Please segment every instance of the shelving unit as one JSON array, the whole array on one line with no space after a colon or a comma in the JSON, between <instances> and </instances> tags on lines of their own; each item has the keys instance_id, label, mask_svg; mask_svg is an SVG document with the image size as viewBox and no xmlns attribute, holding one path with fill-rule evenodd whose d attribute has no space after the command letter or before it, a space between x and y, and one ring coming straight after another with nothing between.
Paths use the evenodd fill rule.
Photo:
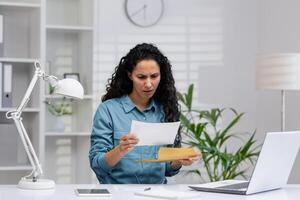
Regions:
<instances>
[{"instance_id":1,"label":"shelving unit","mask_svg":"<svg viewBox=\"0 0 300 200\"><path fill-rule=\"evenodd\" d=\"M72 26L56 25L47 25L46 27L48 31L57 32L78 32L83 31L81 32L86 31L93 31L93 27L89 26Z\"/></svg>"},{"instance_id":2,"label":"shelving unit","mask_svg":"<svg viewBox=\"0 0 300 200\"><path fill-rule=\"evenodd\" d=\"M48 136L63 136L61 137L68 136L89 136L92 134L89 132L64 132L63 134L60 132L46 132L45 135Z\"/></svg>"},{"instance_id":3,"label":"shelving unit","mask_svg":"<svg viewBox=\"0 0 300 200\"><path fill-rule=\"evenodd\" d=\"M92 183L92 172L89 166L88 156L89 142L93 113L93 83L92 79L93 65L93 8L94 0L47 0L45 3L46 16L45 31L45 60L48 64L47 69L49 73L58 77L62 78L64 73L79 73L79 78L86 92L82 101L71 101L72 109L72 116L55 117L46 111L44 116L47 123L44 127L46 155L45 166L52 166L45 169L47 176L52 178L58 183ZM53 104L61 102L63 98L57 95L50 95L46 87L44 100L52 102ZM67 120L66 124L70 123L70 127L62 129L59 125L60 122Z\"/></svg>"},{"instance_id":4,"label":"shelving unit","mask_svg":"<svg viewBox=\"0 0 300 200\"><path fill-rule=\"evenodd\" d=\"M27 175L31 168L16 130L14 124L5 118L5 113L10 110L14 110L19 105L33 75L34 71L33 63L36 59L40 60L46 73L62 78L65 73L79 73L79 77L85 91L84 99L80 101L72 101L72 114L68 119L72 124L69 129L55 130L56 122L60 117L56 117L50 114L45 101L53 103L62 101L64 98L58 95L49 94L49 86L43 81L39 81L34 88L30 101L23 112L23 122L43 167L45 177L60 183L91 183L93 178L88 159L89 142L93 113L93 47L93 37L94 31L93 24L95 0L0 0L0 15L3 15L3 43L0 43L0 63L11 63L13 68L12 108L0 107L0 124L12 130L7 135L0 133L0 142L4 138L8 139L6 146L0 146L0 152L9 152L10 156L3 155L6 159L0 158L0 184L16 184L23 176Z\"/></svg>"},{"instance_id":5,"label":"shelving unit","mask_svg":"<svg viewBox=\"0 0 300 200\"><path fill-rule=\"evenodd\" d=\"M5 58L24 58L22 59L39 58L40 56L40 8L39 4L26 3L16 2L6 2L0 1L0 12L3 17L3 35L4 41L1 45L0 57Z\"/></svg>"},{"instance_id":6,"label":"shelving unit","mask_svg":"<svg viewBox=\"0 0 300 200\"><path fill-rule=\"evenodd\" d=\"M45 98L48 99L57 99L66 98L68 97L64 97L57 95L45 95ZM92 100L93 99L93 95L84 95L83 98L84 100L88 100L88 99Z\"/></svg>"},{"instance_id":7,"label":"shelving unit","mask_svg":"<svg viewBox=\"0 0 300 200\"><path fill-rule=\"evenodd\" d=\"M31 64L35 62L35 59L21 58L2 58L4 57L0 58L0 62L16 63L29 63Z\"/></svg>"},{"instance_id":8,"label":"shelving unit","mask_svg":"<svg viewBox=\"0 0 300 200\"><path fill-rule=\"evenodd\" d=\"M39 8L40 6L40 4L38 3L26 3L15 1L0 1L0 6L14 7L27 8Z\"/></svg>"},{"instance_id":9,"label":"shelving unit","mask_svg":"<svg viewBox=\"0 0 300 200\"><path fill-rule=\"evenodd\" d=\"M32 113L36 112L40 112L40 108L25 108L23 111L24 113L29 112L34 112ZM0 108L0 112L5 112L6 114L6 112L11 110L15 110L18 108L14 107L16 108L2 108L4 107Z\"/></svg>"},{"instance_id":10,"label":"shelving unit","mask_svg":"<svg viewBox=\"0 0 300 200\"><path fill-rule=\"evenodd\" d=\"M40 5L40 1L15 1L17 0L6 1L0 0L0 13L3 17L3 41L0 45L0 64L12 64L12 107L4 107L0 105L0 161L0 184L17 183L22 176L26 175L31 168L16 128L13 122L5 117L7 111L14 110L20 103L33 76L34 68L33 64L35 59L40 59L40 53ZM40 115L41 111L40 104L40 87L36 86L28 104L22 115L24 125L28 133L34 147L39 155L39 148L43 145L40 134Z\"/></svg>"},{"instance_id":11,"label":"shelving unit","mask_svg":"<svg viewBox=\"0 0 300 200\"><path fill-rule=\"evenodd\" d=\"M94 0L47 0L46 3L47 12L46 19L46 24L48 25L52 25L75 26L93 26L93 15ZM55 15L52 14L55 13Z\"/></svg>"},{"instance_id":12,"label":"shelving unit","mask_svg":"<svg viewBox=\"0 0 300 200\"><path fill-rule=\"evenodd\" d=\"M0 167L0 171L27 171L32 170L32 168L29 164L28 166L12 166Z\"/></svg>"}]
</instances>

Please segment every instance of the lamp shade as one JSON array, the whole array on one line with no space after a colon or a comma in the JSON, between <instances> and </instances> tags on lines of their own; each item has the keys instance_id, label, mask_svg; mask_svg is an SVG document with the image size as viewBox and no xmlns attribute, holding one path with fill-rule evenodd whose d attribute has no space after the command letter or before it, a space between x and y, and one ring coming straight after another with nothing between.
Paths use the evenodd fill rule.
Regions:
<instances>
[{"instance_id":1,"label":"lamp shade","mask_svg":"<svg viewBox=\"0 0 300 200\"><path fill-rule=\"evenodd\" d=\"M257 62L256 77L256 85L258 89L281 90L300 90L300 53L283 53L281 54L272 54L264 55L259 57Z\"/></svg>"},{"instance_id":2,"label":"lamp shade","mask_svg":"<svg viewBox=\"0 0 300 200\"><path fill-rule=\"evenodd\" d=\"M84 91L82 86L79 81L70 78L66 78L66 79L59 80L55 86L54 87L54 93L57 94L74 98L83 99Z\"/></svg>"}]
</instances>

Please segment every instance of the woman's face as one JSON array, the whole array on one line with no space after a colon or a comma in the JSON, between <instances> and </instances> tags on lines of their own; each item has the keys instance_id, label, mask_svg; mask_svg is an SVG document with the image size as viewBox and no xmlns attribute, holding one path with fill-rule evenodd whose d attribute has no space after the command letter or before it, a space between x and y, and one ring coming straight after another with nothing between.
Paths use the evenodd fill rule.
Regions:
<instances>
[{"instance_id":1,"label":"woman's face","mask_svg":"<svg viewBox=\"0 0 300 200\"><path fill-rule=\"evenodd\" d=\"M161 76L160 75L160 68L158 64L155 60L143 60L139 62L138 62L136 66L132 72L127 74L132 81L133 83L133 89L131 94L142 99L143 101L148 100L154 95L157 88L159 84Z\"/></svg>"}]
</instances>

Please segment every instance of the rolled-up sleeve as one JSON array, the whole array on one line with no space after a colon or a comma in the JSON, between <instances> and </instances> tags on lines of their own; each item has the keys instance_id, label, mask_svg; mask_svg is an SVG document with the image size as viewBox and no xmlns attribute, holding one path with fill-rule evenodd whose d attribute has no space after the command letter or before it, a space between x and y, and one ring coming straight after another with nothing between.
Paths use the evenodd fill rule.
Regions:
<instances>
[{"instance_id":1,"label":"rolled-up sleeve","mask_svg":"<svg viewBox=\"0 0 300 200\"><path fill-rule=\"evenodd\" d=\"M107 108L105 104L101 104L98 108L94 116L92 131L91 136L91 145L90 149L89 154L90 165L93 170L100 179L104 178L104 177L109 175L109 174L112 169L107 163L104 157L106 152L110 151L113 147L113 136L112 121Z\"/></svg>"},{"instance_id":2,"label":"rolled-up sleeve","mask_svg":"<svg viewBox=\"0 0 300 200\"><path fill-rule=\"evenodd\" d=\"M165 176L166 176L168 177L173 176L179 173L179 172L181 168L181 166L179 169L175 170L172 169L171 164L172 163L168 162L166 163L166 167Z\"/></svg>"},{"instance_id":3,"label":"rolled-up sleeve","mask_svg":"<svg viewBox=\"0 0 300 200\"><path fill-rule=\"evenodd\" d=\"M174 170L171 168L171 164L169 161L168 163L167 161L166 166L165 176L169 177L178 174L181 168L182 167L178 168L180 169ZM180 148L181 146L182 137L181 136L181 127L180 127L177 134L173 145L167 147L173 147Z\"/></svg>"}]
</instances>

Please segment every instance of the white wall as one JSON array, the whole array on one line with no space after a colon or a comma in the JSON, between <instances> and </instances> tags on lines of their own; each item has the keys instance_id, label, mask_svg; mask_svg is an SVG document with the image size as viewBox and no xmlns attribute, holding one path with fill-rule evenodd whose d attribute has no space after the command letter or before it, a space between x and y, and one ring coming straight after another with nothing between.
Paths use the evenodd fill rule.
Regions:
<instances>
[{"instance_id":1,"label":"white wall","mask_svg":"<svg viewBox=\"0 0 300 200\"><path fill-rule=\"evenodd\" d=\"M258 53L300 53L300 27L298 24L298 20L300 16L300 1L296 0L260 0L258 4L259 16L258 31ZM258 98L258 107L260 112L258 114L258 125L264 130L279 130L280 128L280 109L280 91L260 91ZM300 108L299 104L300 96L300 92L294 91L289 91L286 96L286 130L300 130ZM300 183L300 156L298 156L289 180L292 183Z\"/></svg>"},{"instance_id":2,"label":"white wall","mask_svg":"<svg viewBox=\"0 0 300 200\"><path fill-rule=\"evenodd\" d=\"M165 0L165 13L161 22L154 27L146 29L137 28L129 22L125 15L124 8L124 1L116 0L100 0L98 7L98 36L95 42L100 46L95 50L96 64L100 68L94 74L99 84L95 91L98 95L103 90L104 82L111 71L117 63L121 55L125 53L124 47L129 47L141 40L132 38L119 52L115 50L121 42L117 38L133 33L141 36L148 35L151 42L151 32L156 34L157 27L162 27L169 23L168 19L173 22L180 18L194 15L206 9L218 9L222 18L222 35L223 57L222 64L213 66L198 65L197 69L191 73L198 73L197 79L186 79L188 81L197 83L197 97L202 104L217 105L224 107L232 107L241 112L245 112L245 116L239 124L236 131L247 131L252 132L257 129L257 138L261 143L266 131L280 131L280 91L257 91L255 84L255 67L257 54L262 53L299 51L300 45L298 38L300 34L300 26L297 26L296 20L300 9L300 1L294 0L183 0ZM300 130L299 116L300 106L297 106L297 102L300 97L300 93L290 91L287 95L287 130ZM166 53L175 63L176 68L176 53L187 53L182 51L178 51L168 47ZM296 173L296 167L300 164L296 164L290 182L300 182L300 173ZM112 52L103 52L103 44L111 44ZM183 182L191 182L191 177L183 179L175 178L170 181ZM183 64L193 66L190 60L186 59ZM166 47L164 42L158 42L158 46ZM162 41L159 36L152 40Z\"/></svg>"},{"instance_id":3,"label":"white wall","mask_svg":"<svg viewBox=\"0 0 300 200\"><path fill-rule=\"evenodd\" d=\"M125 14L124 5L124 1L110 1L104 0L99 2L98 8L96 44L95 53L96 66L99 66L95 71L95 79L97 87L94 92L100 95L103 91L104 86L111 74L113 69L118 63L121 57L125 55L129 50L138 43L145 42L151 42L156 44L169 58L173 66L173 71L177 88L181 91L185 91L190 81L197 85L198 73L200 66L207 66L214 67L223 65L223 39L222 6L219 0L210 1L206 0L199 1L195 0L189 0L185 1L179 0L169 0L165 1L165 10L162 18L159 23L154 26L146 28L137 27L128 20ZM215 40L214 42L208 41L208 35L210 40Z\"/></svg>"},{"instance_id":4,"label":"white wall","mask_svg":"<svg viewBox=\"0 0 300 200\"><path fill-rule=\"evenodd\" d=\"M199 99L204 102L215 104L225 107L231 106L241 112L247 112L240 124L241 129L250 131L256 129L256 107L256 91L254 82L255 78L255 62L257 37L256 14L256 1L250 0L245 1L235 0L228 1L223 5L224 9L224 66L216 68L204 67L199 69Z\"/></svg>"}]
</instances>

